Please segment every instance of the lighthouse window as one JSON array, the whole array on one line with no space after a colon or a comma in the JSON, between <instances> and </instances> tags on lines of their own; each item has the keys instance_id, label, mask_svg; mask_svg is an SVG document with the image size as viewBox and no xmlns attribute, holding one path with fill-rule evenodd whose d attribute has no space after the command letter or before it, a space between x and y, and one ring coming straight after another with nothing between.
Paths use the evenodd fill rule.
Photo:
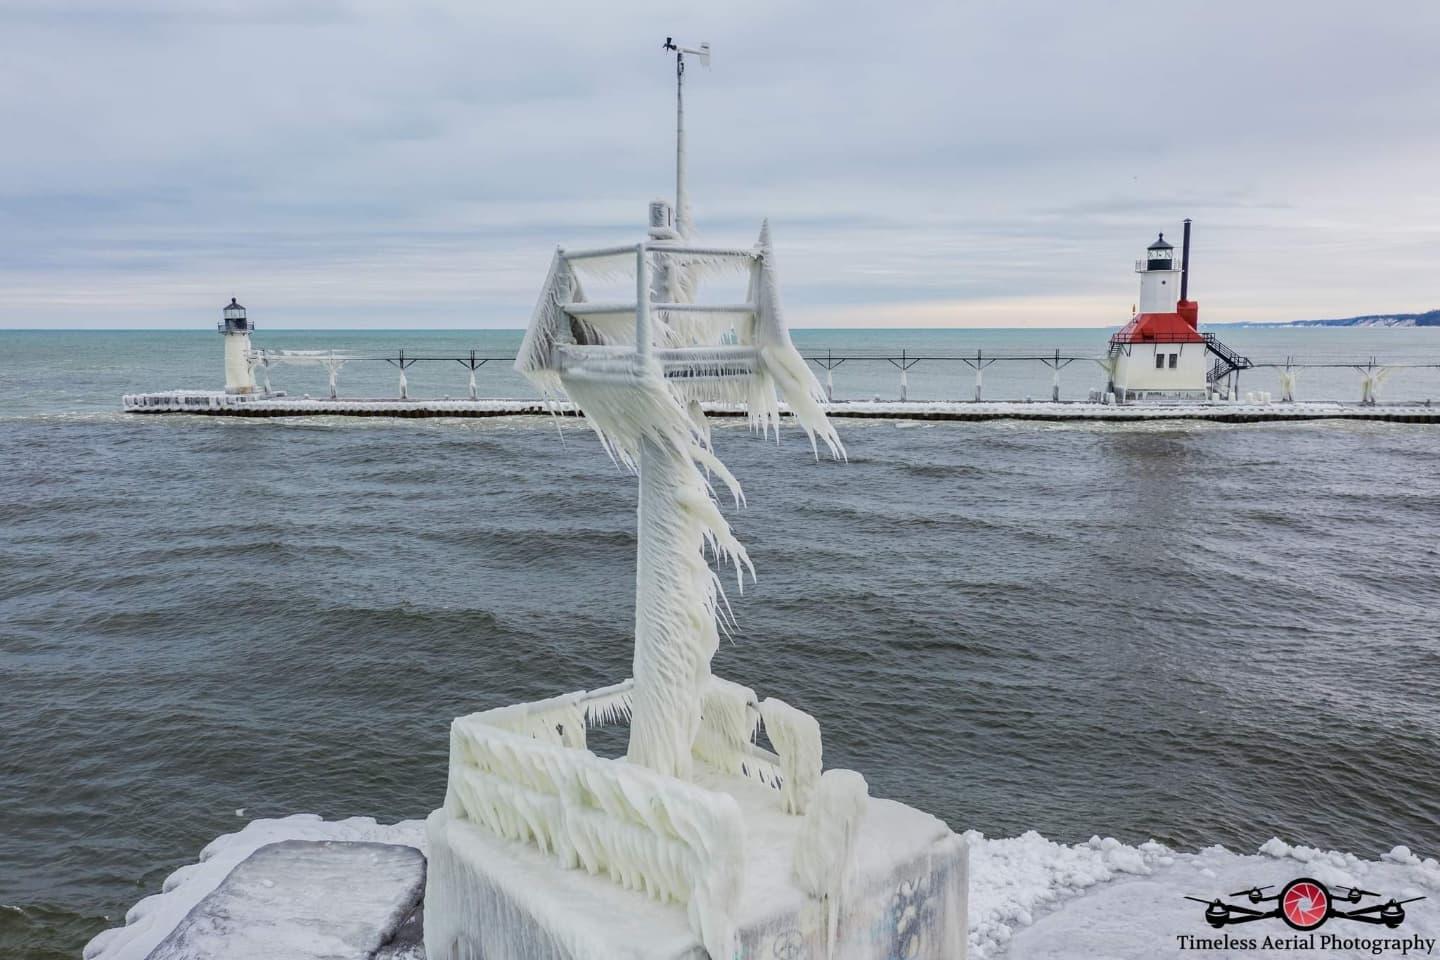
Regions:
<instances>
[{"instance_id":1,"label":"lighthouse window","mask_svg":"<svg viewBox=\"0 0 1440 960\"><path fill-rule=\"evenodd\" d=\"M1164 369L1165 365L1165 354L1161 353L1157 353L1155 357L1155 369Z\"/></svg>"},{"instance_id":2,"label":"lighthouse window","mask_svg":"<svg viewBox=\"0 0 1440 960\"><path fill-rule=\"evenodd\" d=\"M1169 355L1169 369L1175 369L1178 367L1178 354L1173 353Z\"/></svg>"}]
</instances>

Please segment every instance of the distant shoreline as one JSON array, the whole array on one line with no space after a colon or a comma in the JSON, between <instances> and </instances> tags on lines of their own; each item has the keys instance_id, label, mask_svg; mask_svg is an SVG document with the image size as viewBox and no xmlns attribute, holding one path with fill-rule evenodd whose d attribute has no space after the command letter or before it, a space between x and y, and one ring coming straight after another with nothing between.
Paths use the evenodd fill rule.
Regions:
<instances>
[{"instance_id":1,"label":"distant shoreline","mask_svg":"<svg viewBox=\"0 0 1440 960\"><path fill-rule=\"evenodd\" d=\"M1292 328L1309 327L1360 327L1365 328L1388 327L1413 328L1420 327L1440 327L1440 309L1419 313L1412 313L1381 315L1369 315L1338 319L1307 320L1272 322L1255 322L1247 321L1216 324L1212 326L1243 327L1265 327L1269 328L1284 327Z\"/></svg>"}]
</instances>

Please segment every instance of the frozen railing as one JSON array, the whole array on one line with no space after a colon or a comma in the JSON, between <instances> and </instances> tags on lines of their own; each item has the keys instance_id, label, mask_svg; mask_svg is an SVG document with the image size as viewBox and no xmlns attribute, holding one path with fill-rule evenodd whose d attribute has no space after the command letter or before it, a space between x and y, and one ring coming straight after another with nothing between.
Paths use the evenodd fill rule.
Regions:
<instances>
[{"instance_id":1,"label":"frozen railing","mask_svg":"<svg viewBox=\"0 0 1440 960\"><path fill-rule=\"evenodd\" d=\"M696 757L715 769L752 779L780 792L782 805L791 813L804 813L821 768L821 750L818 726L812 717L772 697L762 701L748 688L712 675L704 697L701 722L693 750ZM532 739L573 749L588 750L587 731L597 727L629 723L633 680L628 680L592 691L583 691L474 714L489 724ZM777 749L772 751L755 742L763 730Z\"/></svg>"},{"instance_id":2,"label":"frozen railing","mask_svg":"<svg viewBox=\"0 0 1440 960\"><path fill-rule=\"evenodd\" d=\"M653 351L652 356L660 365L666 379L675 380L723 379L752 376L757 368L759 358L754 346L716 346L677 349L661 348ZM559 345L555 351L555 369L562 374L582 374L594 378L612 377L628 379L634 375L636 354L632 347L609 345Z\"/></svg>"},{"instance_id":3,"label":"frozen railing","mask_svg":"<svg viewBox=\"0 0 1440 960\"><path fill-rule=\"evenodd\" d=\"M553 258L542 296L515 362L516 369L528 374L576 372L634 374L634 366L621 367L622 358L667 352L661 360L670 376L695 376L695 357L706 365L706 378L746 377L755 373L754 334L759 310L751 274L761 262L765 234L756 249L687 246L666 241L584 250L558 250ZM724 271L750 278L752 289L745 302L692 303L699 276ZM598 276L634 279L635 298L627 301L589 301L581 282ZM731 365L716 362L721 356L710 351L732 346Z\"/></svg>"},{"instance_id":4,"label":"frozen railing","mask_svg":"<svg viewBox=\"0 0 1440 960\"><path fill-rule=\"evenodd\" d=\"M984 373L984 399L1019 399L1033 394L1057 401L1064 399L1063 378L1077 399L1083 400L1087 388L1103 386L1106 356L1059 351L923 351L827 350L822 348L802 351L803 359L822 374L827 400L836 400L837 384L854 399L868 400L883 394L893 399L914 399L909 379L919 376L928 398L954 401L983 399L978 390ZM466 372L456 381L457 395L479 399L485 370L491 364L509 369L516 359L514 354L470 352L451 354L398 351L388 354L341 351L253 351L251 357L264 380L274 366L323 366L327 369L329 399L379 400L382 393L343 391L339 382L342 368L351 372L360 366L388 365L401 375L418 365L457 365ZM1282 395L1296 400L1295 372L1308 370L1357 371L1356 392L1365 400L1364 382L1374 369L1420 372L1427 380L1407 375L1414 397L1433 395L1440 358L1423 355L1399 359L1341 357L1308 361L1294 357L1251 357L1255 372L1273 371ZM722 344L708 348L713 367L692 364L696 348L685 355L671 354L662 344L653 351L673 384L692 377L700 385L728 379L742 382L753 369L754 355L747 346ZM1316 399L1341 399L1352 390L1339 373L1329 373ZM619 318L634 304L595 304L596 311L579 311L576 316ZM674 317L719 316L736 305L699 308L681 304ZM635 352L625 345L555 344L597 353L612 349L616 356ZM326 380L302 380L304 389L326 396ZM511 383L505 389L488 391L488 397L520 399ZM1060 371L1078 362L1086 372L1078 376ZM253 400L281 394L279 390L252 393ZM145 407L136 400L126 400L127 409ZM663 311L657 310L665 329L672 329ZM889 380L875 368L888 369L897 379ZM1036 368L1051 379L1047 389ZM365 383L373 385L376 377L367 373ZM716 396L721 401L735 401L736 397ZM885 389L898 382L898 393ZM973 389L962 378L974 378ZM609 329L619 335L620 323ZM1095 363L1103 372L1090 373ZM292 394L303 388L292 383ZM745 317L732 313L744 325ZM845 381L848 370L856 373Z\"/></svg>"},{"instance_id":5,"label":"frozen railing","mask_svg":"<svg viewBox=\"0 0 1440 960\"><path fill-rule=\"evenodd\" d=\"M452 725L449 778L445 803L446 815L477 824L505 839L533 845L556 858L564 868L581 869L657 899L687 904L692 921L706 945L728 942L741 891L744 862L744 823L738 803L732 798L620 760L613 760L506 729L510 707L457 719Z\"/></svg>"},{"instance_id":6,"label":"frozen railing","mask_svg":"<svg viewBox=\"0 0 1440 960\"><path fill-rule=\"evenodd\" d=\"M724 943L742 890L745 832L741 810L733 797L622 760L600 757L586 749L586 731L593 727L629 721L633 681L477 713L455 720L451 728L450 763L445 808L447 815L474 823L507 840L531 844L569 868L581 869L660 900L687 904L693 924L707 945ZM744 777L775 789L777 805L789 814L805 814L821 775L821 745L818 725L812 717L776 699L760 700L747 688L712 676L705 692L694 757L720 772ZM772 752L754 742L763 727L776 749Z\"/></svg>"}]
</instances>

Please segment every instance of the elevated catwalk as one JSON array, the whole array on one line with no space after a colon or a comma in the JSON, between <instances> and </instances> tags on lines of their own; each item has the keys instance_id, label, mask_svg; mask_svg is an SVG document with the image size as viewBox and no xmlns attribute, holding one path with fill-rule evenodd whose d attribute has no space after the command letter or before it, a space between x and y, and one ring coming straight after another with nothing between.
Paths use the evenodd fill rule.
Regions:
<instances>
[{"instance_id":1,"label":"elevated catwalk","mask_svg":"<svg viewBox=\"0 0 1440 960\"><path fill-rule=\"evenodd\" d=\"M1440 406L1418 403L1381 403L1365 404L1318 401L1249 403L1217 402L1112 405L1079 402L967 401L843 401L824 405L828 416L848 418L959 421L1011 420L1124 422L1179 419L1237 423L1301 421L1328 419L1366 420L1414 423L1440 423ZM572 403L517 399L336 399L294 398L276 395L236 396L220 392L174 391L123 396L124 412L142 414L185 414L240 417L350 416L359 417L472 418L552 414L578 415ZM744 415L740 406L706 403L706 412L716 416Z\"/></svg>"}]
</instances>

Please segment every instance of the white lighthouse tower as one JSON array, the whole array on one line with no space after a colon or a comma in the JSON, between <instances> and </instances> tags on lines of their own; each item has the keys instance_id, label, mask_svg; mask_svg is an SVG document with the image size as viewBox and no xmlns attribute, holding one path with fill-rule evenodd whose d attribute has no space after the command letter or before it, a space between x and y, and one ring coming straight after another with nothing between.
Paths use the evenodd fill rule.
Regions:
<instances>
[{"instance_id":1,"label":"white lighthouse tower","mask_svg":"<svg viewBox=\"0 0 1440 960\"><path fill-rule=\"evenodd\" d=\"M224 336L226 388L226 394L252 394L255 389L253 371L249 359L251 326L248 321L246 310L233 296L230 303L223 308L223 319L218 329Z\"/></svg>"},{"instance_id":2,"label":"white lighthouse tower","mask_svg":"<svg viewBox=\"0 0 1440 960\"><path fill-rule=\"evenodd\" d=\"M1111 376L1110 389L1121 402L1152 400L1204 400L1207 396L1207 338L1198 331L1198 304L1188 299L1188 283L1190 220L1185 221L1184 261L1177 268L1173 246L1164 239L1163 233L1146 249L1145 257L1135 263L1140 282L1138 310L1130 322L1111 338L1109 356Z\"/></svg>"},{"instance_id":3,"label":"white lighthouse tower","mask_svg":"<svg viewBox=\"0 0 1440 960\"><path fill-rule=\"evenodd\" d=\"M1167 314L1175 312L1180 295L1180 279L1182 271L1174 263L1174 247L1164 240L1164 234L1160 233L1157 240L1148 246L1145 259L1136 261L1136 271L1140 277L1138 314Z\"/></svg>"}]
</instances>

